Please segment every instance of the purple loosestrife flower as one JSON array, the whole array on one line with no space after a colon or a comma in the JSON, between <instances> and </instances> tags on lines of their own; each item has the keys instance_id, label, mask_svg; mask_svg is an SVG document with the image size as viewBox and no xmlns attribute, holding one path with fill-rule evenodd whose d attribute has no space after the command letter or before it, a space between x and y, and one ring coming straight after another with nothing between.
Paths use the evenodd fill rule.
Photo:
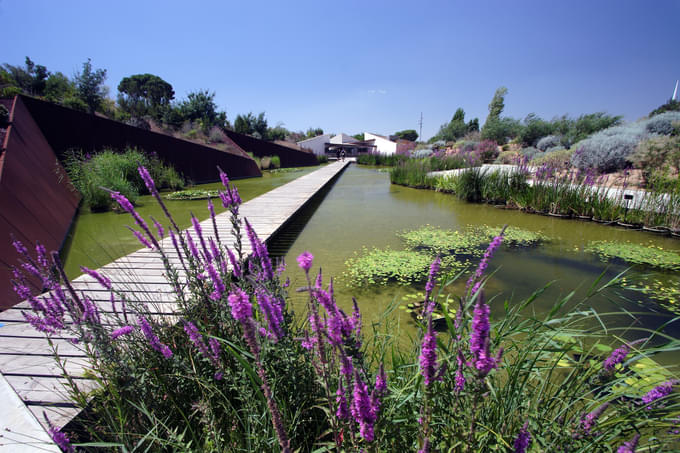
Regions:
<instances>
[{"instance_id":1,"label":"purple loosestrife flower","mask_svg":"<svg viewBox=\"0 0 680 453\"><path fill-rule=\"evenodd\" d=\"M596 423L598 419L607 408L609 406L609 402L603 404L591 412L585 415L585 416L581 421L581 427L585 435L591 435L592 429Z\"/></svg>"},{"instance_id":2,"label":"purple loosestrife flower","mask_svg":"<svg viewBox=\"0 0 680 453\"><path fill-rule=\"evenodd\" d=\"M425 301L427 302L431 293L434 288L435 283L437 275L440 269L441 260L438 255L431 264L429 273L428 280L425 287L426 293Z\"/></svg>"},{"instance_id":3,"label":"purple loosestrife flower","mask_svg":"<svg viewBox=\"0 0 680 453\"><path fill-rule=\"evenodd\" d=\"M236 278L240 278L242 274L241 271L241 267L232 251L229 249L227 249L227 252L229 260L232 266L232 270L233 274Z\"/></svg>"},{"instance_id":4,"label":"purple loosestrife flower","mask_svg":"<svg viewBox=\"0 0 680 453\"><path fill-rule=\"evenodd\" d=\"M115 340L120 337L126 335L130 333L134 330L134 327L132 326L127 325L119 328L115 330L111 333L111 340Z\"/></svg>"},{"instance_id":5,"label":"purple loosestrife flower","mask_svg":"<svg viewBox=\"0 0 680 453\"><path fill-rule=\"evenodd\" d=\"M54 426L50 420L45 412L43 410L43 416L47 422L48 428L48 433L54 442L63 452L70 453L74 453L75 451L73 445L71 445L69 437L64 433Z\"/></svg>"},{"instance_id":6,"label":"purple loosestrife flower","mask_svg":"<svg viewBox=\"0 0 680 453\"><path fill-rule=\"evenodd\" d=\"M275 299L263 290L259 289L256 292L256 299L261 310L265 316L270 330L277 339L283 338L284 334L282 326L283 320L282 307Z\"/></svg>"},{"instance_id":7,"label":"purple loosestrife flower","mask_svg":"<svg viewBox=\"0 0 680 453\"><path fill-rule=\"evenodd\" d=\"M349 410L346 397L344 388L340 380L339 386L336 392L336 402L338 406L336 413L337 417L342 420L347 420L349 417Z\"/></svg>"},{"instance_id":8,"label":"purple loosestrife flower","mask_svg":"<svg viewBox=\"0 0 680 453\"><path fill-rule=\"evenodd\" d=\"M151 347L155 350L163 355L166 359L170 359L173 355L171 349L166 345L160 342L159 338L154 334L151 326L147 320L143 317L139 317L138 322L143 333L147 339Z\"/></svg>"},{"instance_id":9,"label":"purple loosestrife flower","mask_svg":"<svg viewBox=\"0 0 680 453\"><path fill-rule=\"evenodd\" d=\"M615 370L616 365L621 364L626 358L630 351L629 347L626 345L622 345L622 346L613 351L611 355L603 362L603 367L607 372L611 372Z\"/></svg>"},{"instance_id":10,"label":"purple loosestrife flower","mask_svg":"<svg viewBox=\"0 0 680 453\"><path fill-rule=\"evenodd\" d=\"M98 272L98 271L87 268L88 267L81 266L80 268L82 272L88 275L93 278L103 287L111 291L112 287L111 280Z\"/></svg>"},{"instance_id":11,"label":"purple loosestrife flower","mask_svg":"<svg viewBox=\"0 0 680 453\"><path fill-rule=\"evenodd\" d=\"M472 329L470 337L470 350L473 359L472 363L478 371L481 378L485 377L491 370L497 366L497 362L495 358L490 355L489 347L490 335L490 329L489 318L490 308L484 301L483 293L480 294L473 312Z\"/></svg>"},{"instance_id":12,"label":"purple loosestrife flower","mask_svg":"<svg viewBox=\"0 0 680 453\"><path fill-rule=\"evenodd\" d=\"M228 296L228 302L231 308L232 315L236 320L243 321L252 318L252 306L248 294L239 288L235 288Z\"/></svg>"},{"instance_id":13,"label":"purple loosestrife flower","mask_svg":"<svg viewBox=\"0 0 680 453\"><path fill-rule=\"evenodd\" d=\"M188 246L190 252L193 258L200 262L200 255L193 240L191 235L187 229L186 234L186 239Z\"/></svg>"},{"instance_id":14,"label":"purple loosestrife flower","mask_svg":"<svg viewBox=\"0 0 680 453\"><path fill-rule=\"evenodd\" d=\"M206 345L202 336L195 325L189 321L185 321L184 325L184 329L190 340L203 356L211 362L215 367L219 368L220 365L219 360L219 342L212 338L209 341L210 349Z\"/></svg>"},{"instance_id":15,"label":"purple loosestrife flower","mask_svg":"<svg viewBox=\"0 0 680 453\"><path fill-rule=\"evenodd\" d=\"M370 443L374 438L374 432L373 427L377 417L376 407L369 396L366 384L360 379L358 372L355 372L355 378L352 405L351 406L351 413L355 421L359 424L361 437Z\"/></svg>"},{"instance_id":16,"label":"purple loosestrife flower","mask_svg":"<svg viewBox=\"0 0 680 453\"><path fill-rule=\"evenodd\" d=\"M501 244L503 239L504 233L506 227L503 227L501 233L497 236L493 238L479 263L478 267L475 272L470 278L467 283L468 288L473 285L474 282L480 283L479 281L487 268L490 260L495 252ZM475 294L479 288L479 285L475 285L471 291L471 295Z\"/></svg>"},{"instance_id":17,"label":"purple loosestrife flower","mask_svg":"<svg viewBox=\"0 0 680 453\"><path fill-rule=\"evenodd\" d=\"M528 420L523 426L519 432L514 442L514 448L515 453L525 453L531 441L531 435L528 430Z\"/></svg>"},{"instance_id":18,"label":"purple loosestrife flower","mask_svg":"<svg viewBox=\"0 0 680 453\"><path fill-rule=\"evenodd\" d=\"M216 301L220 300L222 296L226 289L222 280L217 272L214 267L212 263L208 262L206 266L206 269L213 283L214 289L213 293L210 296L210 298Z\"/></svg>"},{"instance_id":19,"label":"purple loosestrife flower","mask_svg":"<svg viewBox=\"0 0 680 453\"><path fill-rule=\"evenodd\" d=\"M212 257L207 249L202 230L200 223L196 217L195 217L192 212L191 216L191 220L194 230L201 245L206 261L208 262L212 261Z\"/></svg>"},{"instance_id":20,"label":"purple loosestrife flower","mask_svg":"<svg viewBox=\"0 0 680 453\"><path fill-rule=\"evenodd\" d=\"M378 374L376 375L375 390L378 394L382 394L386 391L387 387L387 383L386 382L387 378L385 372L383 364L381 364L380 367Z\"/></svg>"},{"instance_id":21,"label":"purple loosestrife flower","mask_svg":"<svg viewBox=\"0 0 680 453\"><path fill-rule=\"evenodd\" d=\"M256 233L247 219L245 221L246 229L253 253L253 257L259 260L262 273L258 276L266 280L272 280L274 276L271 260L266 247L259 239Z\"/></svg>"},{"instance_id":22,"label":"purple loosestrife flower","mask_svg":"<svg viewBox=\"0 0 680 453\"><path fill-rule=\"evenodd\" d=\"M350 379L354 372L352 357L347 355L343 353L341 357L341 365L340 372L348 379Z\"/></svg>"},{"instance_id":23,"label":"purple loosestrife flower","mask_svg":"<svg viewBox=\"0 0 680 453\"><path fill-rule=\"evenodd\" d=\"M428 316L428 324L421 348L420 359L420 369L423 376L426 388L433 383L436 370L436 363L437 359L436 348L436 334L433 329L431 317Z\"/></svg>"},{"instance_id":24,"label":"purple loosestrife flower","mask_svg":"<svg viewBox=\"0 0 680 453\"><path fill-rule=\"evenodd\" d=\"M153 245L138 231L128 226L127 228L128 228L142 245L151 249L154 249Z\"/></svg>"},{"instance_id":25,"label":"purple loosestrife flower","mask_svg":"<svg viewBox=\"0 0 680 453\"><path fill-rule=\"evenodd\" d=\"M464 377L463 370L465 365L465 361L461 350L458 350L457 361L457 368L455 378L455 386L454 388L457 394L464 389L466 382L465 375Z\"/></svg>"},{"instance_id":26,"label":"purple loosestrife flower","mask_svg":"<svg viewBox=\"0 0 680 453\"><path fill-rule=\"evenodd\" d=\"M677 384L678 380L671 380L659 385L655 387L642 397L642 402L647 405L647 409L651 411L652 407L650 404L656 401L669 395L673 390L673 385Z\"/></svg>"},{"instance_id":27,"label":"purple loosestrife flower","mask_svg":"<svg viewBox=\"0 0 680 453\"><path fill-rule=\"evenodd\" d=\"M286 269L286 264L285 259L281 258L281 259L278 264L276 272L277 277L280 277Z\"/></svg>"},{"instance_id":28,"label":"purple loosestrife flower","mask_svg":"<svg viewBox=\"0 0 680 453\"><path fill-rule=\"evenodd\" d=\"M153 223L158 233L159 238L163 239L165 235L165 229L162 224L155 219L156 218L151 217Z\"/></svg>"},{"instance_id":29,"label":"purple loosestrife flower","mask_svg":"<svg viewBox=\"0 0 680 453\"><path fill-rule=\"evenodd\" d=\"M38 263L40 266L46 269L49 268L49 261L47 256L47 252L45 248L42 244L38 243L36 245L36 255Z\"/></svg>"},{"instance_id":30,"label":"purple loosestrife flower","mask_svg":"<svg viewBox=\"0 0 680 453\"><path fill-rule=\"evenodd\" d=\"M147 188L152 195L156 195L157 191L155 184L147 169L143 166L141 164L138 168L138 172L143 180Z\"/></svg>"},{"instance_id":31,"label":"purple loosestrife flower","mask_svg":"<svg viewBox=\"0 0 680 453\"><path fill-rule=\"evenodd\" d=\"M297 257L297 261L299 265L305 272L309 272L310 269L312 265L313 260L313 256L310 252L306 251L305 251Z\"/></svg>"},{"instance_id":32,"label":"purple loosestrife flower","mask_svg":"<svg viewBox=\"0 0 680 453\"><path fill-rule=\"evenodd\" d=\"M617 449L617 453L635 453L640 437L640 434L636 434L631 440L626 442Z\"/></svg>"}]
</instances>

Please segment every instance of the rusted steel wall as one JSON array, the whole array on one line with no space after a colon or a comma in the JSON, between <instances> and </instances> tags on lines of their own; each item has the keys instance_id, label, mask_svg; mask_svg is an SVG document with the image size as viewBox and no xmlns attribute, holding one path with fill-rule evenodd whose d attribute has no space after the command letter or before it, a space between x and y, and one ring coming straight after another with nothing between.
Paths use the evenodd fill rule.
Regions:
<instances>
[{"instance_id":1,"label":"rusted steel wall","mask_svg":"<svg viewBox=\"0 0 680 453\"><path fill-rule=\"evenodd\" d=\"M172 165L186 177L196 183L216 181L218 177L216 166L220 166L231 178L262 176L254 161L248 157L238 145L233 144L225 151L134 127L101 117L80 112L41 100L20 96L56 154L61 158L68 149L79 149L86 152L110 148L120 150L130 147L140 148L148 152L156 152L163 161Z\"/></svg>"},{"instance_id":2,"label":"rusted steel wall","mask_svg":"<svg viewBox=\"0 0 680 453\"><path fill-rule=\"evenodd\" d=\"M317 160L314 154L310 152L300 151L245 135L230 131L226 131L227 136L237 145L244 150L258 157L278 155L281 161L281 167L288 167L309 166L317 164Z\"/></svg>"},{"instance_id":3,"label":"rusted steel wall","mask_svg":"<svg viewBox=\"0 0 680 453\"><path fill-rule=\"evenodd\" d=\"M18 255L11 243L11 235L21 241L30 250L34 251L37 242L43 244L47 250L59 250L67 234L81 198L79 193L74 190L66 173L20 97L16 97L10 118L11 124L7 131L4 144L5 150L0 157L0 310L19 302L11 287L11 266L16 266Z\"/></svg>"}]
</instances>

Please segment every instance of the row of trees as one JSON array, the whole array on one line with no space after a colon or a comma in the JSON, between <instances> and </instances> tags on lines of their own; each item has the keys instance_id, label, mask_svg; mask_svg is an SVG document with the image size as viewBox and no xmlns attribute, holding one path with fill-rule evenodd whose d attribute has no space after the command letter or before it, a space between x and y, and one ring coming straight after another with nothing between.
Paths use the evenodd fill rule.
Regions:
<instances>
[{"instance_id":1,"label":"row of trees","mask_svg":"<svg viewBox=\"0 0 680 453\"><path fill-rule=\"evenodd\" d=\"M488 107L489 112L485 122L480 131L479 120L475 118L469 122L465 123L465 111L461 108L457 109L451 121L442 125L439 132L429 141L433 142L438 140L451 141L459 140L471 132L481 132L481 139L492 140L502 145L512 139L526 146L535 146L540 138L550 135L560 135L563 139L563 143L569 145L577 142L598 131L621 123L622 117L609 115L603 112L582 115L576 118L570 118L567 114L548 121L542 119L534 113L529 113L523 120L502 116L505 105L505 97L508 91L506 87L500 87L496 91Z\"/></svg>"},{"instance_id":2,"label":"row of trees","mask_svg":"<svg viewBox=\"0 0 680 453\"><path fill-rule=\"evenodd\" d=\"M90 59L83 63L82 70L70 78L60 72L51 73L44 65L37 64L27 57L23 66L7 64L0 66L0 97L8 98L20 93L37 97L78 110L91 113L100 112L114 119L148 129L150 120L175 130L188 123L190 130L200 130L207 135L212 128L232 129L238 132L269 140L301 140L323 134L323 129L311 128L306 131L293 132L285 128L282 123L270 128L263 112L256 116L251 112L237 115L233 126L228 122L226 112L220 110L215 101L215 93L205 90L190 92L184 100L175 101L175 91L171 84L155 74L136 74L123 78L117 86L118 92L116 102L109 98L109 90L105 83L107 70L94 68Z\"/></svg>"}]
</instances>

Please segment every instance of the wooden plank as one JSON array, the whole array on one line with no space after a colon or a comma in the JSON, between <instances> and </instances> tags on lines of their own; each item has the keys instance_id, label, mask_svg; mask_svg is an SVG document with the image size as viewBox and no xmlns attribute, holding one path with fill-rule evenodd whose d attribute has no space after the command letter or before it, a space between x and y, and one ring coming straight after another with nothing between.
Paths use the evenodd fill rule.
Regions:
<instances>
[{"instance_id":1,"label":"wooden plank","mask_svg":"<svg viewBox=\"0 0 680 453\"><path fill-rule=\"evenodd\" d=\"M33 404L67 403L71 401L70 394L72 390L68 380L61 377L16 376L6 376L7 381L22 399ZM97 382L90 379L73 379L71 382L82 392L88 392L98 387Z\"/></svg>"}]
</instances>

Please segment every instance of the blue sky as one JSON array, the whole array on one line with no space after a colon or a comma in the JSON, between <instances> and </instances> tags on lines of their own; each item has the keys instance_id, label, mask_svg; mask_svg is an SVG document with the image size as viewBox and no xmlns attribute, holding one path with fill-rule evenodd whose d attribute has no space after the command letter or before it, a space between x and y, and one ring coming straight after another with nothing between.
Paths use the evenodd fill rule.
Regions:
<instances>
[{"instance_id":1,"label":"blue sky","mask_svg":"<svg viewBox=\"0 0 680 453\"><path fill-rule=\"evenodd\" d=\"M423 137L428 138L462 106L468 120L477 116L483 124L489 102L497 86L508 87L505 115L522 118L531 111L547 119L566 113L572 115L603 111L634 121L670 98L676 79L680 78L680 0L554 1L322 1L160 1L0 0L0 22L2 26L1 63L22 64L26 55L51 70L73 75L89 56L95 68L108 69L107 83L114 98L119 81L127 75L149 72L171 82L179 99L200 88L216 92L216 101L232 121L238 113L265 111L270 126L281 122L291 131L321 126L325 131L353 133L368 131L385 134L408 128L417 129L421 111L423 115Z\"/></svg>"}]
</instances>

